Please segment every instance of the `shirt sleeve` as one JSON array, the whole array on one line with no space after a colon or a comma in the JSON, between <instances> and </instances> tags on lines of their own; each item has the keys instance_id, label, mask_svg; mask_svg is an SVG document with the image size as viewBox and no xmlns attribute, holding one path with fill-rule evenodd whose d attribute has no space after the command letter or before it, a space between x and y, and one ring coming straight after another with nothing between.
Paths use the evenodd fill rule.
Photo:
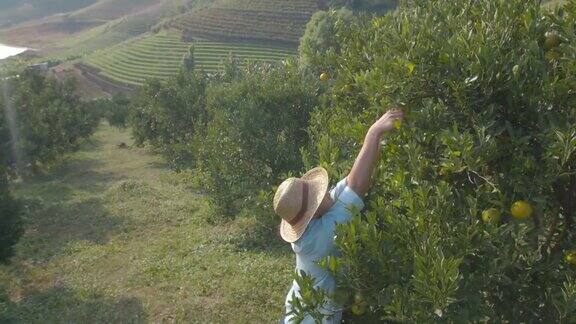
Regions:
<instances>
[{"instance_id":1,"label":"shirt sleeve","mask_svg":"<svg viewBox=\"0 0 576 324\"><path fill-rule=\"evenodd\" d=\"M347 177L338 182L334 188L330 192L331 198L335 203L340 202L347 206L347 207L352 205L360 210L364 208L364 203L361 197L355 192L347 185Z\"/></svg>"},{"instance_id":2,"label":"shirt sleeve","mask_svg":"<svg viewBox=\"0 0 576 324\"><path fill-rule=\"evenodd\" d=\"M331 197L334 202L334 204L331 209L335 212L336 219L335 219L337 223L348 221L352 215L352 208L356 208L358 210L362 210L364 207L364 203L361 197L355 192L347 185L347 178L343 178L345 179L340 180L336 185L330 192Z\"/></svg>"}]
</instances>

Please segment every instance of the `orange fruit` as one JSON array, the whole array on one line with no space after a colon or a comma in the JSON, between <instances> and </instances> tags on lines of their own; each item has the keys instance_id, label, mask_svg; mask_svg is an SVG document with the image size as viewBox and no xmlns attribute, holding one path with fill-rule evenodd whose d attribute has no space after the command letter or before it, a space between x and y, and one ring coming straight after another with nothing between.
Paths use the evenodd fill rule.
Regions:
<instances>
[{"instance_id":1,"label":"orange fruit","mask_svg":"<svg viewBox=\"0 0 576 324\"><path fill-rule=\"evenodd\" d=\"M520 66L519 65L515 65L514 67L513 65L512 71L514 76L517 77L519 76L520 68Z\"/></svg>"},{"instance_id":2,"label":"orange fruit","mask_svg":"<svg viewBox=\"0 0 576 324\"><path fill-rule=\"evenodd\" d=\"M359 316L363 315L366 311L366 306L363 302L362 304L354 304L351 306L351 310L354 315Z\"/></svg>"},{"instance_id":3,"label":"orange fruit","mask_svg":"<svg viewBox=\"0 0 576 324\"><path fill-rule=\"evenodd\" d=\"M556 50L553 49L548 51L545 54L545 58L551 61L554 60L558 60L562 57L562 53Z\"/></svg>"},{"instance_id":4,"label":"orange fruit","mask_svg":"<svg viewBox=\"0 0 576 324\"><path fill-rule=\"evenodd\" d=\"M574 266L576 266L576 251L569 251L565 256L565 261L570 264Z\"/></svg>"},{"instance_id":5,"label":"orange fruit","mask_svg":"<svg viewBox=\"0 0 576 324\"><path fill-rule=\"evenodd\" d=\"M367 306L365 301L361 293L357 292L354 297L354 301L351 307L351 310L354 315L358 316L363 315L366 311Z\"/></svg>"},{"instance_id":6,"label":"orange fruit","mask_svg":"<svg viewBox=\"0 0 576 324\"><path fill-rule=\"evenodd\" d=\"M494 224L499 222L501 217L501 214L499 210L495 208L490 208L482 212L482 219L484 222Z\"/></svg>"},{"instance_id":7,"label":"orange fruit","mask_svg":"<svg viewBox=\"0 0 576 324\"><path fill-rule=\"evenodd\" d=\"M561 39L558 33L554 31L550 31L545 33L544 49L549 50L560 45L561 41Z\"/></svg>"},{"instance_id":8,"label":"orange fruit","mask_svg":"<svg viewBox=\"0 0 576 324\"><path fill-rule=\"evenodd\" d=\"M510 211L513 217L517 219L525 219L531 216L533 212L533 208L532 207L528 202L524 201L517 201L513 203L513 204Z\"/></svg>"},{"instance_id":9,"label":"orange fruit","mask_svg":"<svg viewBox=\"0 0 576 324\"><path fill-rule=\"evenodd\" d=\"M320 78L320 81L324 82L328 80L329 77L327 73L325 71L323 74L322 72L319 78Z\"/></svg>"}]
</instances>

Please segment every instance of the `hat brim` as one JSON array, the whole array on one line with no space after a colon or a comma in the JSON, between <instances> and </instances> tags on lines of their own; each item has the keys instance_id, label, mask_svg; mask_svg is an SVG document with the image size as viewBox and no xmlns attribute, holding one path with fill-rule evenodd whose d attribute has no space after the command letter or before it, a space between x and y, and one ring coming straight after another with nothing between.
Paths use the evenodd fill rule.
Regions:
<instances>
[{"instance_id":1,"label":"hat brim","mask_svg":"<svg viewBox=\"0 0 576 324\"><path fill-rule=\"evenodd\" d=\"M296 223L292 225L282 219L280 227L280 235L285 241L291 243L297 241L303 234L325 196L329 183L329 179L327 171L320 166L310 170L300 178L307 182L309 186L308 206L302 218Z\"/></svg>"}]
</instances>

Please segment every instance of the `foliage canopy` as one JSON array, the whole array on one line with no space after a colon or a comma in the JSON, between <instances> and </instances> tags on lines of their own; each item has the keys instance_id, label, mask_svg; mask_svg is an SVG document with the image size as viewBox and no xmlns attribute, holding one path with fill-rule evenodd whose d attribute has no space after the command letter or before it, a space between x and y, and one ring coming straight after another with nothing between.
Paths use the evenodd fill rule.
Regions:
<instances>
[{"instance_id":1,"label":"foliage canopy","mask_svg":"<svg viewBox=\"0 0 576 324\"><path fill-rule=\"evenodd\" d=\"M330 263L341 287L343 301L350 297L349 291L364 295L369 310L362 320L426 322L433 321L461 322L486 320L498 322L565 321L576 318L576 286L573 279L575 268L564 259L574 248L576 202L576 36L575 32L576 2L570 1L559 11L550 13L540 8L539 1L439 1L415 1L415 5L375 19L357 19L353 24L336 21L334 27L341 53L327 52L315 60L334 76L326 104L313 112L310 129L312 147L304 157L308 166L318 163L327 168L333 177L340 178L348 172L368 126L391 105L403 106L407 113L406 122L398 134L388 136L364 213L340 228L336 241L343 255ZM534 215L523 221L513 219L509 208L517 200L526 200L534 209ZM484 223L481 218L482 211L495 207L502 215L502 222ZM561 40L553 47L546 40L552 32Z\"/></svg>"}]
</instances>

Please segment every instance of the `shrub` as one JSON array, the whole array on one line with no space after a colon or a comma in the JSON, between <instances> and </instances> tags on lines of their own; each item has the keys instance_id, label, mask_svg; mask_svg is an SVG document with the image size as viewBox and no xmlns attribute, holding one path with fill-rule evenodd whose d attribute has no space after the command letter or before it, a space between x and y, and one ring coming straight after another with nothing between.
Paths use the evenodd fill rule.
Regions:
<instances>
[{"instance_id":1,"label":"shrub","mask_svg":"<svg viewBox=\"0 0 576 324\"><path fill-rule=\"evenodd\" d=\"M199 72L187 73L183 71L176 77L164 84L157 80L147 81L140 89L131 106L131 124L136 144L141 145L148 143L162 154L169 162L171 166L179 169L195 167L197 144L195 135L199 126L204 124L205 114L205 89L207 85L207 80L205 74Z\"/></svg>"},{"instance_id":2,"label":"shrub","mask_svg":"<svg viewBox=\"0 0 576 324\"><path fill-rule=\"evenodd\" d=\"M111 100L107 100L104 105L105 109L103 113L104 116L110 125L119 128L123 129L127 127L130 110L129 111L130 103L130 99L124 94L120 93L114 95Z\"/></svg>"},{"instance_id":3,"label":"shrub","mask_svg":"<svg viewBox=\"0 0 576 324\"><path fill-rule=\"evenodd\" d=\"M0 108L0 262L5 262L13 253L13 247L23 232L20 203L13 199L9 191L9 184L7 173L13 174L17 171L27 171L23 168L27 164L33 167L40 163L49 163L53 161L61 154L76 148L80 140L91 135L97 126L100 118L99 111L91 109L91 105L81 103L74 93L74 80L69 80L62 84L53 79L49 79L33 71L21 72L20 77L12 77L5 80L0 80Z\"/></svg>"},{"instance_id":4,"label":"shrub","mask_svg":"<svg viewBox=\"0 0 576 324\"><path fill-rule=\"evenodd\" d=\"M20 153L19 162L12 157L8 162L14 167L16 162L26 165L35 166L41 163L51 163L61 154L76 149L81 139L86 138L94 132L100 120L100 114L96 111L92 111L89 106L81 102L75 92L75 81L70 79L62 83L33 71L26 71L21 74L19 78L6 81L3 85L5 90L0 105L3 111L11 111L12 117L12 130L17 137L15 145L10 142L3 142L3 147L11 147ZM8 152L5 156L12 156Z\"/></svg>"},{"instance_id":5,"label":"shrub","mask_svg":"<svg viewBox=\"0 0 576 324\"><path fill-rule=\"evenodd\" d=\"M17 241L23 232L21 215L20 214L21 209L19 203L13 199L8 189L6 164L10 161L9 156L11 151L10 142L10 134L7 126L6 117L4 111L0 109L0 142L3 146L0 150L0 155L2 158L0 165L0 262L6 262L13 253L13 246Z\"/></svg>"},{"instance_id":6,"label":"shrub","mask_svg":"<svg viewBox=\"0 0 576 324\"><path fill-rule=\"evenodd\" d=\"M1 165L0 170L0 262L6 262L9 257L13 255L13 247L23 233L23 229L21 215L21 208L19 202L13 199L8 189L8 182L6 178L5 167Z\"/></svg>"},{"instance_id":7,"label":"shrub","mask_svg":"<svg viewBox=\"0 0 576 324\"><path fill-rule=\"evenodd\" d=\"M302 69L308 73L317 74L328 69L323 59L328 51L329 52L336 54L341 50L335 34L335 28L334 24L338 21L344 23L351 21L353 15L350 10L343 8L338 10L324 11L319 11L315 13L307 24L305 32L300 41L299 50L299 63Z\"/></svg>"},{"instance_id":8,"label":"shrub","mask_svg":"<svg viewBox=\"0 0 576 324\"><path fill-rule=\"evenodd\" d=\"M316 92L316 82L301 76L296 65L292 61L283 66L261 65L250 65L234 78L211 85L207 92L206 110L209 116L202 142L199 165L200 173L204 175L205 188L224 213L232 215L248 204L253 203L261 190L267 190L279 180L280 175L289 171L300 169L302 164L299 154L300 148L307 143L308 137L306 131L310 112L317 103Z\"/></svg>"},{"instance_id":9,"label":"shrub","mask_svg":"<svg viewBox=\"0 0 576 324\"><path fill-rule=\"evenodd\" d=\"M334 84L321 107L312 114L310 130L312 146L304 156L307 166L317 163L326 167L333 178L341 178L348 172L368 126L391 105L404 105L407 116L401 131L387 137L379 167L375 173L365 212L339 228L336 241L343 255L325 264L337 277L341 301L359 293L367 306L367 313L355 319L361 321L442 322L570 322L576 318L576 300L574 240L576 232L576 49L575 45L576 1L568 1L562 10L550 14L539 7L539 1L512 0L498 1L437 0L415 2L414 6L374 19L359 19L353 24L335 24L341 54L328 53L323 57L333 69ZM521 221L511 215L510 206L517 200L527 201L534 209L533 215ZM495 207L502 215L502 221L491 223L482 221L481 212ZM556 34L558 42L549 39Z\"/></svg>"}]
</instances>

